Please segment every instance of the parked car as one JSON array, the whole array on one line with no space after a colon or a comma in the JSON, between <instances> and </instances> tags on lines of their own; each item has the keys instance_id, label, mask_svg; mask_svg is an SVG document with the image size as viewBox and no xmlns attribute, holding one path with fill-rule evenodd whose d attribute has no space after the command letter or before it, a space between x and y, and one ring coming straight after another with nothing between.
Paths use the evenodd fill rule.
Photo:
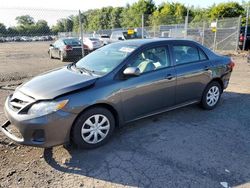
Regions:
<instances>
[{"instance_id":1,"label":"parked car","mask_svg":"<svg viewBox=\"0 0 250 188\"><path fill-rule=\"evenodd\" d=\"M89 51L93 51L103 46L103 44L98 38L88 37L90 38L85 37L87 38L83 38L83 42L85 46L86 44L86 46Z\"/></svg>"},{"instance_id":2,"label":"parked car","mask_svg":"<svg viewBox=\"0 0 250 188\"><path fill-rule=\"evenodd\" d=\"M5 38L4 37L0 37L0 43L1 43L5 42Z\"/></svg>"},{"instance_id":3,"label":"parked car","mask_svg":"<svg viewBox=\"0 0 250 188\"><path fill-rule=\"evenodd\" d=\"M250 47L250 26L247 27L247 32L246 39L245 37L245 29L246 27L242 26L240 30L239 43L239 47L242 51L244 43L244 40L246 40L245 49L246 50L248 50Z\"/></svg>"},{"instance_id":4,"label":"parked car","mask_svg":"<svg viewBox=\"0 0 250 188\"><path fill-rule=\"evenodd\" d=\"M113 31L110 37L110 43L112 43L126 40L137 39L142 39L142 29L139 28L137 29L123 30ZM144 31L144 38L150 38L147 35L146 31Z\"/></svg>"},{"instance_id":5,"label":"parked car","mask_svg":"<svg viewBox=\"0 0 250 188\"><path fill-rule=\"evenodd\" d=\"M110 44L110 36L106 35L100 35L99 39L102 43L104 45Z\"/></svg>"},{"instance_id":6,"label":"parked car","mask_svg":"<svg viewBox=\"0 0 250 188\"><path fill-rule=\"evenodd\" d=\"M5 105L5 111L8 121L0 127L5 135L20 144L42 147L49 147L62 144L71 140L81 147L86 148L95 148L107 142L113 133L114 129L132 121L199 102L204 109L211 110L217 106L224 89L228 86L230 77L234 64L229 57L217 55L205 47L195 42L187 40L163 39L143 39L127 41L111 44L101 48L86 56L79 61L36 77L20 86L7 99ZM20 136L13 134L10 128L13 124L19 132Z\"/></svg>"},{"instance_id":7,"label":"parked car","mask_svg":"<svg viewBox=\"0 0 250 188\"><path fill-rule=\"evenodd\" d=\"M56 43L52 44L51 44L49 49L48 52L50 58L58 58L62 61L64 61L67 59L69 59L78 58L82 56L82 49L80 40L76 38L61 38L54 42Z\"/></svg>"}]
</instances>

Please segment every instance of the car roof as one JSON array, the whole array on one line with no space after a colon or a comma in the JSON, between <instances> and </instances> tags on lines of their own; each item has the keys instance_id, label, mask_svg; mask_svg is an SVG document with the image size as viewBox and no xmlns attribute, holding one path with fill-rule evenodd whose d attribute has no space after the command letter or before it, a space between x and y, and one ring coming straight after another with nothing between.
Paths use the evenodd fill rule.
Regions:
<instances>
[{"instance_id":1,"label":"car roof","mask_svg":"<svg viewBox=\"0 0 250 188\"><path fill-rule=\"evenodd\" d=\"M63 37L65 38L61 38L58 40L80 40L76 37Z\"/></svg>"},{"instance_id":2,"label":"car roof","mask_svg":"<svg viewBox=\"0 0 250 188\"><path fill-rule=\"evenodd\" d=\"M137 46L141 46L153 43L164 42L168 42L172 41L176 42L178 41L187 42L191 42L196 43L196 42L192 40L184 39L168 38L152 38L148 39L133 39L120 42L127 45Z\"/></svg>"}]
</instances>

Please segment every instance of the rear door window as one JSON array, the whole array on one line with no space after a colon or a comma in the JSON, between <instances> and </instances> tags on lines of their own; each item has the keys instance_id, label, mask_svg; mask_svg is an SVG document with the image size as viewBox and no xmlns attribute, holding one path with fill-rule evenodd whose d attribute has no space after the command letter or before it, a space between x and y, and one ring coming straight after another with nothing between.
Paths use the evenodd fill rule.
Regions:
<instances>
[{"instance_id":1,"label":"rear door window","mask_svg":"<svg viewBox=\"0 0 250 188\"><path fill-rule=\"evenodd\" d=\"M174 45L173 47L173 51L176 65L183 64L191 63L193 62L197 62L202 60L206 60L207 58L205 54L199 49L195 47L187 45Z\"/></svg>"}]
</instances>

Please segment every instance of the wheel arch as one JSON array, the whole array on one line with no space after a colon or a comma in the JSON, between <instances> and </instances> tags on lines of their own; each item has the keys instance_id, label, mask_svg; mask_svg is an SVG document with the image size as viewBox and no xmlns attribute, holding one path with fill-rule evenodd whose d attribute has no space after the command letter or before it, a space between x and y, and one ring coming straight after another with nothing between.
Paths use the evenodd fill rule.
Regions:
<instances>
[{"instance_id":1,"label":"wheel arch","mask_svg":"<svg viewBox=\"0 0 250 188\"><path fill-rule=\"evenodd\" d=\"M210 84L215 81L216 83L217 81L220 85L222 90L221 91L223 94L224 86L223 82L221 78L217 77L218 78L214 78L209 82L207 84L203 90L202 95L200 99L201 101L202 99L202 98L206 89L209 85Z\"/></svg>"},{"instance_id":2,"label":"wheel arch","mask_svg":"<svg viewBox=\"0 0 250 188\"><path fill-rule=\"evenodd\" d=\"M108 110L113 114L115 121L115 127L119 127L121 122L120 119L120 117L117 110L111 105L106 103L96 103L98 104L94 104L89 106L85 108L78 114L73 122L71 129L71 133L73 128L73 127L75 123L79 116L80 116L87 111L93 108L99 107L104 108Z\"/></svg>"},{"instance_id":3,"label":"wheel arch","mask_svg":"<svg viewBox=\"0 0 250 188\"><path fill-rule=\"evenodd\" d=\"M215 82L214 81L219 83L221 87L222 93L224 89L224 84L221 78L217 77L218 78L214 78L206 85L208 86L211 82Z\"/></svg>"}]
</instances>

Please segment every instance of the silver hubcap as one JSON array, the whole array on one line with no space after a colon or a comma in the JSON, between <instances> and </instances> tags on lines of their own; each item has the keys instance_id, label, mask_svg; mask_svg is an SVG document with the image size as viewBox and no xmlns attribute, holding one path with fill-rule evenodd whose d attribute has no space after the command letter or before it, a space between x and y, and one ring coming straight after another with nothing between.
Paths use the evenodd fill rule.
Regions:
<instances>
[{"instance_id":1,"label":"silver hubcap","mask_svg":"<svg viewBox=\"0 0 250 188\"><path fill-rule=\"evenodd\" d=\"M214 86L210 88L207 94L206 99L207 103L209 106L213 106L218 102L220 94L219 88L216 86Z\"/></svg>"},{"instance_id":2,"label":"silver hubcap","mask_svg":"<svg viewBox=\"0 0 250 188\"><path fill-rule=\"evenodd\" d=\"M94 144L98 143L104 139L107 135L109 131L110 127L110 123L107 117L103 115L99 114L97 114L88 118L84 123L82 127L81 134L84 141L90 144Z\"/></svg>"}]
</instances>

